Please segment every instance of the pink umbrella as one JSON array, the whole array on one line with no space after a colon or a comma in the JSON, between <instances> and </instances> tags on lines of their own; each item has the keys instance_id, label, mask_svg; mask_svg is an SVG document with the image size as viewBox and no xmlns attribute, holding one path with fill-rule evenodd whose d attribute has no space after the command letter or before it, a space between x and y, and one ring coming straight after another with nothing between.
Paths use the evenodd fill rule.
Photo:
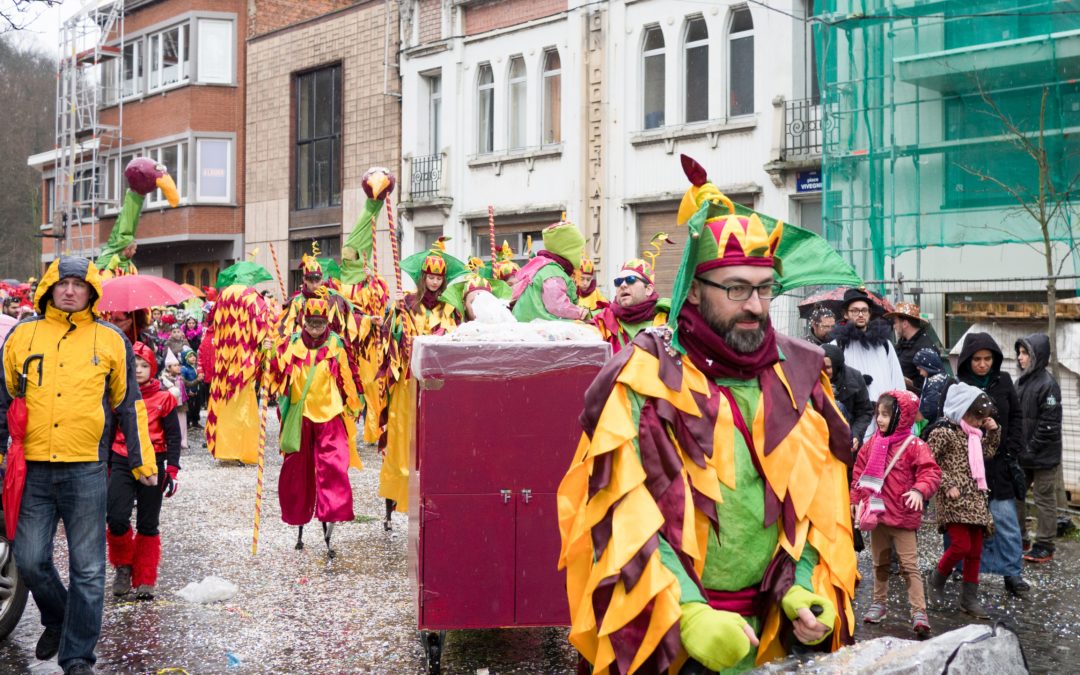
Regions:
<instances>
[{"instance_id":1,"label":"pink umbrella","mask_svg":"<svg viewBox=\"0 0 1080 675\"><path fill-rule=\"evenodd\" d=\"M163 278L140 274L115 277L104 282L102 296L97 306L98 311L111 312L127 312L157 306L176 305L194 296L192 291L183 287L179 284Z\"/></svg>"}]
</instances>

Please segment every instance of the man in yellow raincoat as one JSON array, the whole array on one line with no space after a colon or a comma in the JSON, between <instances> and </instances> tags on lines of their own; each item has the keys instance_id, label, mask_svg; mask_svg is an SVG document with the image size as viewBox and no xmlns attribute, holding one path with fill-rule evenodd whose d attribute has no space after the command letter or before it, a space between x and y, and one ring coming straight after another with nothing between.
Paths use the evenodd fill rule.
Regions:
<instances>
[{"instance_id":1,"label":"man in yellow raincoat","mask_svg":"<svg viewBox=\"0 0 1080 675\"><path fill-rule=\"evenodd\" d=\"M780 262L775 254L785 227L780 223L768 234L757 215L735 216L734 206L708 181L700 167L687 157L683 162L693 183L680 208L679 223L689 222L691 235L676 282L668 326L645 329L603 369L586 394L582 438L572 465L559 489L559 515L572 625L569 638L596 673L677 672L691 658L713 671L743 670L787 654L796 643L827 652L853 640L852 601L856 572L846 484L851 436L822 373L823 353L807 343L776 334L769 320L769 303L779 291Z\"/></svg>"}]
</instances>

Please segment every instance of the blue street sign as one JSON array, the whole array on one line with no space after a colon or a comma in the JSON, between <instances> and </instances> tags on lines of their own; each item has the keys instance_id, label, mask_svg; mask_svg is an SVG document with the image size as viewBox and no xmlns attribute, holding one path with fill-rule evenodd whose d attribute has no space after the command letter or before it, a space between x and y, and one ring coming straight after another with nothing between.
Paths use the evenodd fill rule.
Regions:
<instances>
[{"instance_id":1,"label":"blue street sign","mask_svg":"<svg viewBox=\"0 0 1080 675\"><path fill-rule=\"evenodd\" d=\"M798 193L811 192L820 192L822 188L821 181L821 175L820 170L812 170L810 171L803 171L797 173L796 189Z\"/></svg>"}]
</instances>

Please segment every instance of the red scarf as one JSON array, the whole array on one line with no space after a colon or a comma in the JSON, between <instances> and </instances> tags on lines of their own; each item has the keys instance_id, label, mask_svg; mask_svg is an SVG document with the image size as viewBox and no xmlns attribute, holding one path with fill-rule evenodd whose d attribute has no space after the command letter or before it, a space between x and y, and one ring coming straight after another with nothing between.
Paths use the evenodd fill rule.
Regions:
<instances>
[{"instance_id":1,"label":"red scarf","mask_svg":"<svg viewBox=\"0 0 1080 675\"><path fill-rule=\"evenodd\" d=\"M618 320L628 324L638 324L652 319L655 315L655 309L659 296L654 292L641 303L629 307L625 307L613 301L609 306L610 310Z\"/></svg>"},{"instance_id":2,"label":"red scarf","mask_svg":"<svg viewBox=\"0 0 1080 675\"><path fill-rule=\"evenodd\" d=\"M595 276L584 289L579 289L578 292L579 297L586 297L594 292L596 288L597 282Z\"/></svg>"},{"instance_id":3,"label":"red scarf","mask_svg":"<svg viewBox=\"0 0 1080 675\"><path fill-rule=\"evenodd\" d=\"M309 349L317 349L325 343L330 332L329 327L318 338L314 338L305 330L301 329L301 337L304 345Z\"/></svg>"},{"instance_id":4,"label":"red scarf","mask_svg":"<svg viewBox=\"0 0 1080 675\"><path fill-rule=\"evenodd\" d=\"M776 335L769 319L766 323L764 342L754 353L743 353L732 349L709 325L701 315L695 305L687 303L682 306L678 319L678 329L679 341L693 364L709 378L731 378L745 380L755 379L779 360L779 354L776 343Z\"/></svg>"},{"instance_id":5,"label":"red scarf","mask_svg":"<svg viewBox=\"0 0 1080 675\"><path fill-rule=\"evenodd\" d=\"M537 257L548 259L558 264L568 276L572 276L574 271L574 265L566 259L545 249L538 252Z\"/></svg>"}]
</instances>

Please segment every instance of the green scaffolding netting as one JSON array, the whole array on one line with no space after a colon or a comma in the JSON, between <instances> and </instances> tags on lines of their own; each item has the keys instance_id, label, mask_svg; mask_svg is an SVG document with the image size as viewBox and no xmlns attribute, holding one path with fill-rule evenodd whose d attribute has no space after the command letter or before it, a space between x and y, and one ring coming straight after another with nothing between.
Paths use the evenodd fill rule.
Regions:
<instances>
[{"instance_id":1,"label":"green scaffolding netting","mask_svg":"<svg viewBox=\"0 0 1080 675\"><path fill-rule=\"evenodd\" d=\"M1080 187L1080 0L974 0L886 2L879 0L815 0L814 33L823 120L823 232L864 278L885 279L886 259L928 246L989 245L1043 241L1040 220L1022 207L1038 210L1041 193L1048 213L1055 213L1049 224L1050 239L1073 245L1073 224L1067 196ZM1045 151L1047 169L1041 180L1037 154Z\"/></svg>"}]
</instances>

